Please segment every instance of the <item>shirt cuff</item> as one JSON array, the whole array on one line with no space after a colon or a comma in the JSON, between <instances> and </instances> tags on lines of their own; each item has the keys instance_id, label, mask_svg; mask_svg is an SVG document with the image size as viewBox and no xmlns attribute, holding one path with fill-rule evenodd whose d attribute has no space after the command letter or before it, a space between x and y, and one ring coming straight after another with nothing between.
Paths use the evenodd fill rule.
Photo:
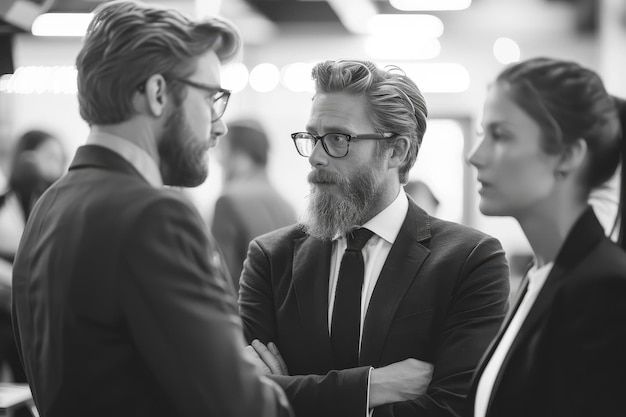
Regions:
<instances>
[{"instance_id":1,"label":"shirt cuff","mask_svg":"<svg viewBox=\"0 0 626 417\"><path fill-rule=\"evenodd\" d=\"M366 401L367 401L365 409L366 413L365 417L371 417L373 414L374 409L373 408L369 408L370 398L370 386L371 372L372 372L374 368L372 367L371 366L368 372L367 388L367 392Z\"/></svg>"}]
</instances>

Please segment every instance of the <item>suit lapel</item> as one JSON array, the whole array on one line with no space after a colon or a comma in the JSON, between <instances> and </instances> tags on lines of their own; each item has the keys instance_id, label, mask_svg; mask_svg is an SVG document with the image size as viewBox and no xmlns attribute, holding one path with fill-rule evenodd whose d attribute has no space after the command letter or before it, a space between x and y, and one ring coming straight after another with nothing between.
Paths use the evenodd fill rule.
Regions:
<instances>
[{"instance_id":1,"label":"suit lapel","mask_svg":"<svg viewBox=\"0 0 626 417\"><path fill-rule=\"evenodd\" d=\"M409 209L404 222L386 260L376 285L370 301L365 319L362 337L359 365L375 365L379 362L385 342L397 309L408 289L416 277L421 266L431 252L419 242L430 239L430 219L428 215L409 199Z\"/></svg>"},{"instance_id":2,"label":"suit lapel","mask_svg":"<svg viewBox=\"0 0 626 417\"><path fill-rule=\"evenodd\" d=\"M532 334L536 325L540 322L542 317L551 308L555 293L561 281L567 277L569 273L604 236L604 232L591 208L589 208L574 225L558 255L542 289L538 295L515 340L509 352L513 351L528 336ZM503 366L506 366L506 358Z\"/></svg>"},{"instance_id":3,"label":"suit lapel","mask_svg":"<svg viewBox=\"0 0 626 417\"><path fill-rule=\"evenodd\" d=\"M306 236L296 239L294 244L293 281L303 328L307 329L315 346L309 346L309 349L316 351L316 355L323 357L329 366L333 366L333 360L328 327L328 312L329 280L332 242L323 242L313 238Z\"/></svg>"},{"instance_id":4,"label":"suit lapel","mask_svg":"<svg viewBox=\"0 0 626 417\"><path fill-rule=\"evenodd\" d=\"M514 315L521 303L527 291L529 279L528 278L527 273L524 273L523 279L520 283L519 288L515 296L515 300L512 307L509 310L497 334L485 351L473 375L470 387L470 391L467 397L472 399L470 406L471 406L473 410L478 383L486 366L490 360L496 348L500 342Z\"/></svg>"},{"instance_id":5,"label":"suit lapel","mask_svg":"<svg viewBox=\"0 0 626 417\"><path fill-rule=\"evenodd\" d=\"M69 168L70 171L85 168L94 167L111 170L130 175L135 176L145 181L143 177L133 166L118 154L106 148L95 145L85 145L78 148Z\"/></svg>"}]
</instances>

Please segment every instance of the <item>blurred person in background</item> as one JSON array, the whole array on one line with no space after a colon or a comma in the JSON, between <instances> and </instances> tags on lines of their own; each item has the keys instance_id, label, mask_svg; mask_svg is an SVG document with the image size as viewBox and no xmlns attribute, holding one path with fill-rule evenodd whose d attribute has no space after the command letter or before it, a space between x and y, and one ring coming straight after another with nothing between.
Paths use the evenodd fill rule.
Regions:
<instances>
[{"instance_id":1,"label":"blurred person in background","mask_svg":"<svg viewBox=\"0 0 626 417\"><path fill-rule=\"evenodd\" d=\"M208 173L207 152L227 130L222 118L231 92L220 87L220 66L237 55L242 43L238 30L226 20L208 17L195 22L176 11L125 1L105 2L96 9L77 59L79 111L91 128L86 144L78 149L66 175L46 191L30 214L15 260L13 276L13 316L20 352L40 416L151 416L276 416L290 411L279 386L258 374L253 363L246 357L241 322L226 273L219 263L219 254L197 209L179 192L162 186L194 187L205 181Z\"/></svg>"},{"instance_id":2,"label":"blurred person in background","mask_svg":"<svg viewBox=\"0 0 626 417\"><path fill-rule=\"evenodd\" d=\"M438 198L435 195L430 187L424 182L420 180L411 180L404 185L405 192L417 203L417 205L431 215L435 216L440 203Z\"/></svg>"},{"instance_id":3,"label":"blurred person in background","mask_svg":"<svg viewBox=\"0 0 626 417\"><path fill-rule=\"evenodd\" d=\"M261 367L284 388L298 417L366 417L370 411L376 416L459 416L475 367L500 326L508 305L509 285L507 263L499 241L472 228L434 218L409 199L402 188L415 161L426 127L426 103L416 84L396 67L381 69L371 62L342 60L318 63L313 70L316 89L306 131L292 134L297 152L310 162L309 182L311 187L308 206L299 223L262 236L252 241L242 274L239 301L246 337Z\"/></svg>"},{"instance_id":4,"label":"blurred person in background","mask_svg":"<svg viewBox=\"0 0 626 417\"><path fill-rule=\"evenodd\" d=\"M0 366L8 366L11 372L12 382L26 382L26 376L20 362L11 324L11 294L12 266L25 223L36 201L51 184L61 176L66 168L67 156L63 145L59 139L50 133L40 130L29 130L19 137L12 151L10 162L7 185L0 196Z\"/></svg>"},{"instance_id":5,"label":"blurred person in background","mask_svg":"<svg viewBox=\"0 0 626 417\"><path fill-rule=\"evenodd\" d=\"M479 366L468 402L468 416L481 417L519 416L552 417L626 416L626 405L622 397L626 389L626 254L623 250L623 228L621 232L621 247L609 240L588 201L590 190L607 181L614 173L624 149L624 102L610 96L596 73L574 62L545 58L535 58L512 65L503 71L489 88L482 123L485 137L477 143L469 158L470 163L476 167L480 185L480 209L483 214L493 216L512 216L518 221L533 250L534 262L522 281L516 302L498 335Z\"/></svg>"},{"instance_id":6,"label":"blurred person in background","mask_svg":"<svg viewBox=\"0 0 626 417\"><path fill-rule=\"evenodd\" d=\"M250 240L262 234L296 222L296 214L292 207L270 183L267 172L267 166L270 144L266 133L258 121L249 119L229 123L228 132L220 142L218 147L223 174L222 194L217 200L213 217L211 230L223 253L237 293L239 288L239 279Z\"/></svg>"}]
</instances>

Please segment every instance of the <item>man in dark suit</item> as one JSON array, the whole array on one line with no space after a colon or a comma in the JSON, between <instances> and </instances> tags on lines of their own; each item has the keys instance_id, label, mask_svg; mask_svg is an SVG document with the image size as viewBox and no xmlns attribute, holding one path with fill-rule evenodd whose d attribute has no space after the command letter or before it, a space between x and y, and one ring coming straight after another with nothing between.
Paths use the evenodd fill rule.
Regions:
<instances>
[{"instance_id":1,"label":"man in dark suit","mask_svg":"<svg viewBox=\"0 0 626 417\"><path fill-rule=\"evenodd\" d=\"M79 148L67 173L42 196L30 216L16 257L14 269L14 323L25 369L40 416L274 416L288 409L280 402L282 391L273 382L262 379L247 356L234 298L198 211L178 192L161 186L196 186L207 177L206 153L227 130L221 119L230 93L220 87L220 66L238 52L241 42L237 29L226 21L209 18L196 23L174 11L154 8L131 2L111 2L98 8L77 60L80 113L92 128L86 145Z\"/></svg>"},{"instance_id":2,"label":"man in dark suit","mask_svg":"<svg viewBox=\"0 0 626 417\"><path fill-rule=\"evenodd\" d=\"M474 229L431 217L402 191L425 131L427 110L424 99L414 82L397 70L384 70L364 61L327 61L313 68L316 91L306 131L292 134L298 152L309 159L312 169L308 178L311 185L310 201L299 225L261 236L251 243L241 280L240 309L250 350L258 354L257 361L284 388L298 416L345 416L365 417L370 410L376 416L457 416L462 409L474 368L499 327L507 306L509 272L500 242ZM353 272L344 272L361 256L358 283ZM361 250L354 242L360 234L372 235Z\"/></svg>"},{"instance_id":3,"label":"man in dark suit","mask_svg":"<svg viewBox=\"0 0 626 417\"><path fill-rule=\"evenodd\" d=\"M254 119L242 119L229 123L229 131L218 147L220 154L220 164L223 170L223 190L215 205L211 230L221 249L227 264L235 289L239 290L239 280L249 244L252 239L260 235L294 223L296 219L295 211L273 186L268 177L267 166L270 142L261 124Z\"/></svg>"}]
</instances>

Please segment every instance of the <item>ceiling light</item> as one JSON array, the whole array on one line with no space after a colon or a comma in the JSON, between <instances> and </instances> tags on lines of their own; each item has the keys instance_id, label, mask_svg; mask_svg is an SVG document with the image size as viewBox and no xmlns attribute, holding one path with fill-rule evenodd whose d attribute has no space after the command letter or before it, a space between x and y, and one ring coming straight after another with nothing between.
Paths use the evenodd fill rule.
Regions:
<instances>
[{"instance_id":1,"label":"ceiling light","mask_svg":"<svg viewBox=\"0 0 626 417\"><path fill-rule=\"evenodd\" d=\"M367 25L369 33L375 35L392 35L400 37L436 38L442 35L444 28L443 22L436 16L425 14L378 14L370 18Z\"/></svg>"},{"instance_id":2,"label":"ceiling light","mask_svg":"<svg viewBox=\"0 0 626 417\"><path fill-rule=\"evenodd\" d=\"M45 13L37 17L33 23L31 30L32 34L36 36L66 36L81 37L85 35L87 28L93 17L92 13Z\"/></svg>"},{"instance_id":3,"label":"ceiling light","mask_svg":"<svg viewBox=\"0 0 626 417\"><path fill-rule=\"evenodd\" d=\"M468 8L472 2L471 0L390 0L390 4L396 9L404 11L423 11L446 10L463 10Z\"/></svg>"},{"instance_id":4,"label":"ceiling light","mask_svg":"<svg viewBox=\"0 0 626 417\"><path fill-rule=\"evenodd\" d=\"M238 92L244 89L248 82L249 72L245 64L241 63L231 63L222 67L221 75L222 81L222 85L224 88L232 90L234 92Z\"/></svg>"},{"instance_id":5,"label":"ceiling light","mask_svg":"<svg viewBox=\"0 0 626 417\"><path fill-rule=\"evenodd\" d=\"M312 79L312 69L314 65L313 63L307 63L297 62L285 66L281 72L281 83L288 89L294 92L315 92L315 85Z\"/></svg>"},{"instance_id":6,"label":"ceiling light","mask_svg":"<svg viewBox=\"0 0 626 417\"><path fill-rule=\"evenodd\" d=\"M14 74L3 76L0 86L0 92L16 94L76 94L77 90L77 72L75 67L71 66L26 66L17 68Z\"/></svg>"},{"instance_id":7,"label":"ceiling light","mask_svg":"<svg viewBox=\"0 0 626 417\"><path fill-rule=\"evenodd\" d=\"M405 73L409 77L414 81L423 93L458 93L466 91L470 85L470 77L469 73L465 67L456 63L411 63L403 64L391 63L399 66ZM389 64L381 64L381 66Z\"/></svg>"},{"instance_id":8,"label":"ceiling light","mask_svg":"<svg viewBox=\"0 0 626 417\"><path fill-rule=\"evenodd\" d=\"M521 54L519 46L515 41L509 38L502 37L497 39L494 43L493 50L494 55L499 62L506 65L515 62L519 62Z\"/></svg>"},{"instance_id":9,"label":"ceiling light","mask_svg":"<svg viewBox=\"0 0 626 417\"><path fill-rule=\"evenodd\" d=\"M262 63L253 68L250 72L249 81L251 87L258 92L268 92L274 89L278 85L280 77L280 73L278 69L274 64L268 63Z\"/></svg>"},{"instance_id":10,"label":"ceiling light","mask_svg":"<svg viewBox=\"0 0 626 417\"><path fill-rule=\"evenodd\" d=\"M345 0L327 0L329 5L333 10L341 22L348 31L357 34L367 34L367 27L363 24L378 12L372 0L353 0L349 1Z\"/></svg>"},{"instance_id":11,"label":"ceiling light","mask_svg":"<svg viewBox=\"0 0 626 417\"><path fill-rule=\"evenodd\" d=\"M440 42L435 38L420 39L416 40L408 37L397 37L393 35L387 35L383 36L379 35L370 37L365 40L365 48L368 55L375 59L405 60L433 59L440 55L441 47Z\"/></svg>"}]
</instances>

